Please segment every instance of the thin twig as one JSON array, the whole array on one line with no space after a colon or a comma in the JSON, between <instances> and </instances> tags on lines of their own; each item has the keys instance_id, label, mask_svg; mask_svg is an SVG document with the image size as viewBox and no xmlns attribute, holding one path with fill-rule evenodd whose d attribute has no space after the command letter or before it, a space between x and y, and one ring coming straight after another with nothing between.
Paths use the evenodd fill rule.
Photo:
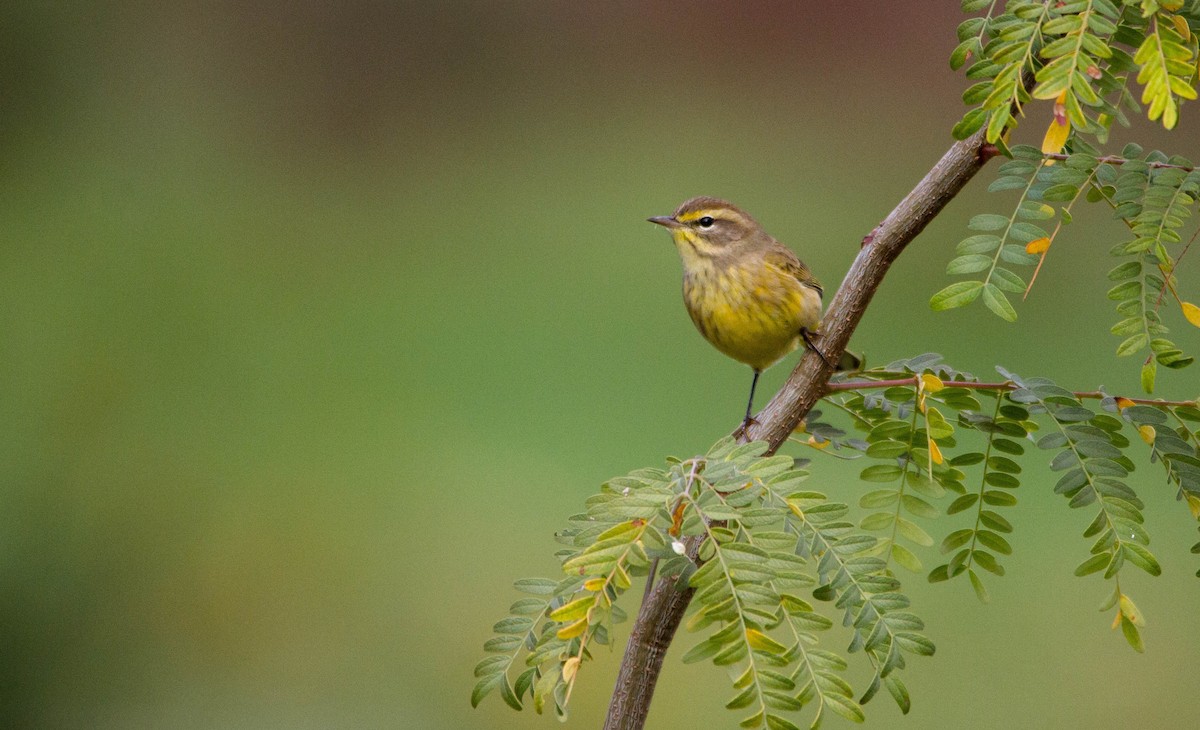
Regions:
<instances>
[{"instance_id":1,"label":"thin twig","mask_svg":"<svg viewBox=\"0 0 1200 730\"><path fill-rule=\"evenodd\" d=\"M1165 162L1136 160L1142 162L1151 168L1160 169L1178 169L1189 172L1194 170L1196 166L1174 164ZM1121 165L1131 161L1129 159L1113 155L1096 158L1098 163L1102 164ZM1043 153L1042 158L1063 161L1068 159L1070 155L1063 153Z\"/></svg>"},{"instance_id":2,"label":"thin twig","mask_svg":"<svg viewBox=\"0 0 1200 730\"><path fill-rule=\"evenodd\" d=\"M884 380L843 381L827 384L827 392L852 391L893 387L917 387L920 377L915 375L909 378ZM1180 401L1170 401L1158 399L1130 398L1123 396L1116 396L1100 391L1076 391L1071 394L1078 399L1101 399L1109 397L1118 398L1133 403L1161 407L1170 407L1197 406L1198 400ZM998 382L952 381L942 381L945 387L984 390L1014 390L1022 387L1012 381Z\"/></svg>"},{"instance_id":3,"label":"thin twig","mask_svg":"<svg viewBox=\"0 0 1200 730\"><path fill-rule=\"evenodd\" d=\"M1170 272L1163 271L1164 277L1164 282L1155 303L1155 312L1159 310L1164 297L1165 291L1170 287L1171 291L1177 302L1182 302L1175 288L1171 284L1171 280L1179 263L1200 235L1200 228L1197 228L1188 242L1171 264L1171 268Z\"/></svg>"},{"instance_id":4,"label":"thin twig","mask_svg":"<svg viewBox=\"0 0 1200 730\"><path fill-rule=\"evenodd\" d=\"M1174 164L1165 162L1137 160L1151 168L1160 169L1168 168L1173 169L1178 169L1189 172L1196 170L1195 166ZM1132 160L1114 155L1109 155L1096 158L1099 164L1124 165ZM1066 153L1041 153L1044 159L1063 161L1069 159L1070 155ZM984 153L998 154L1000 150L994 145L988 144L984 146Z\"/></svg>"}]
</instances>

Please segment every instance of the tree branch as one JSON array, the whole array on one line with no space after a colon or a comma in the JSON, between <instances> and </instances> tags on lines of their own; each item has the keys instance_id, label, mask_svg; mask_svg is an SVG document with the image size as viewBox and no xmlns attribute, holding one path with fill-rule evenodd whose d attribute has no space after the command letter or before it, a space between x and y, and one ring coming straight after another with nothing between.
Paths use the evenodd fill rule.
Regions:
<instances>
[{"instance_id":1,"label":"tree branch","mask_svg":"<svg viewBox=\"0 0 1200 730\"><path fill-rule=\"evenodd\" d=\"M819 342L827 361L837 363L873 296L894 260L997 151L994 146L984 145L984 129L953 145L893 211L863 239L860 251L826 313ZM646 596L630 635L604 726L605 730L639 730L643 728L664 655L692 597L692 590L677 590L673 577L658 580ZM766 440L770 446L769 453L775 452L827 390L828 380L834 370L809 349L793 371L785 385L740 436L741 440ZM694 561L699 538L687 540L688 554Z\"/></svg>"}]
</instances>

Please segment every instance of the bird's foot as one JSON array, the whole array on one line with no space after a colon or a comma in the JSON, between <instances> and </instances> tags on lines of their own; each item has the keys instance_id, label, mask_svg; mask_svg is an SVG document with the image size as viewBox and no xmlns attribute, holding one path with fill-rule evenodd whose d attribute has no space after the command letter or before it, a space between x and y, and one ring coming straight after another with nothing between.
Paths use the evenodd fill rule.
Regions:
<instances>
[{"instance_id":1,"label":"bird's foot","mask_svg":"<svg viewBox=\"0 0 1200 730\"><path fill-rule=\"evenodd\" d=\"M733 436L738 439L739 439L746 435L749 427L752 425L756 425L760 423L753 417L748 415L744 419L740 426L734 431Z\"/></svg>"}]
</instances>

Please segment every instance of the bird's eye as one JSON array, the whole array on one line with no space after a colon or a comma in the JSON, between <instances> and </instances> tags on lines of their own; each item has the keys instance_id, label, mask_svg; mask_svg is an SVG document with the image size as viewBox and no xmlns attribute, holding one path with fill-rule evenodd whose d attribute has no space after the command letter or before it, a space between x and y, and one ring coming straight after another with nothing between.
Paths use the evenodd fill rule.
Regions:
<instances>
[{"instance_id":1,"label":"bird's eye","mask_svg":"<svg viewBox=\"0 0 1200 730\"><path fill-rule=\"evenodd\" d=\"M698 224L703 228L711 228L714 224L714 218L709 216L705 216L698 220Z\"/></svg>"}]
</instances>

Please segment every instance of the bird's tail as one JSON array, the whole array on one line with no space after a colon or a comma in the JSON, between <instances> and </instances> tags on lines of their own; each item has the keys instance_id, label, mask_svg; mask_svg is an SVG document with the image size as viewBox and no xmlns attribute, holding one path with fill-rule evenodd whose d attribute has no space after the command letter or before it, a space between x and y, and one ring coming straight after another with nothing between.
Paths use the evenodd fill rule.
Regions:
<instances>
[{"instance_id":1,"label":"bird's tail","mask_svg":"<svg viewBox=\"0 0 1200 730\"><path fill-rule=\"evenodd\" d=\"M801 330L802 337L807 347L815 352L826 365L833 368L837 372L856 372L862 370L865 363L865 358L851 351L847 350L843 352L836 365L833 365L819 347L813 342L809 333L807 330Z\"/></svg>"}]
</instances>

